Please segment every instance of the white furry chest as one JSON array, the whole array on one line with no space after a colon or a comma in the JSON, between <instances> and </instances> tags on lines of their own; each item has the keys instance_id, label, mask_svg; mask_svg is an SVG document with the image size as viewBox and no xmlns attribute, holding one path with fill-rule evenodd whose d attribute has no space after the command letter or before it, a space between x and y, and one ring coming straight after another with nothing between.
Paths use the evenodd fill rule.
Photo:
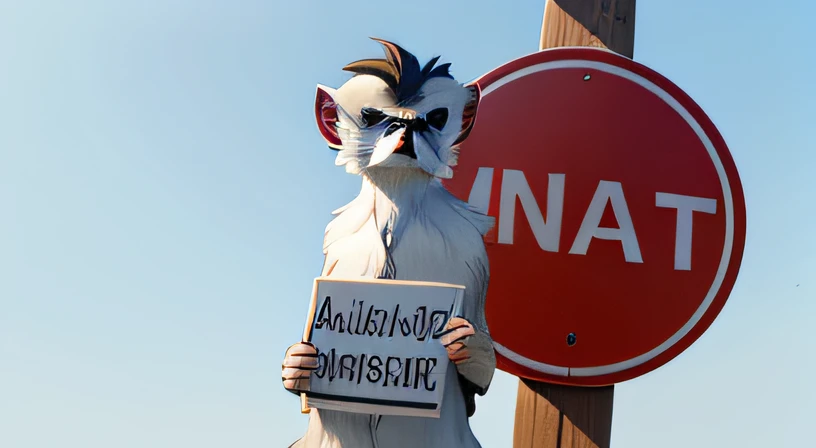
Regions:
<instances>
[{"instance_id":1,"label":"white furry chest","mask_svg":"<svg viewBox=\"0 0 816 448\"><path fill-rule=\"evenodd\" d=\"M325 261L323 275L353 279L382 277L403 280L440 282L465 286L465 315L476 318L476 326L483 327L483 318L474 315L483 304L488 278L488 262L483 243L482 236L492 222L492 218L473 212L468 206L451 195L439 184L411 184L401 188L399 194L388 196L379 188L364 179L360 195L344 207L335 212L336 218L327 226L324 242Z\"/></svg>"},{"instance_id":2,"label":"white furry chest","mask_svg":"<svg viewBox=\"0 0 816 448\"><path fill-rule=\"evenodd\" d=\"M360 194L351 202L335 212L335 219L327 226L324 241L325 262L322 275L352 279L383 277L404 280L442 282L466 286L462 317L468 319L478 331L487 332L483 309L488 277L488 263L482 236L492 224L492 218L478 213L446 191L440 184L420 179L402 179L397 186L376 186L365 177ZM298 447L318 448L376 447L375 439L381 447L397 448L423 446L430 448L456 447L478 448L479 444L471 432L467 422L466 406L456 372L449 370L451 388L446 386L441 418L423 419L404 417L385 417L381 420L362 415L342 412L313 412L309 432ZM379 421L378 429L372 430L372 421Z\"/></svg>"},{"instance_id":3,"label":"white furry chest","mask_svg":"<svg viewBox=\"0 0 816 448\"><path fill-rule=\"evenodd\" d=\"M446 223L452 229L441 229L426 217L418 216L406 220L402 216L399 223L403 227L395 229L390 246L387 250L392 259L395 270L394 277L401 280L431 281L460 284L470 283L473 273L468 267L467 261L478 257L480 247L467 242L479 237L475 229L467 229L465 220L459 222L453 221Z\"/></svg>"}]
</instances>

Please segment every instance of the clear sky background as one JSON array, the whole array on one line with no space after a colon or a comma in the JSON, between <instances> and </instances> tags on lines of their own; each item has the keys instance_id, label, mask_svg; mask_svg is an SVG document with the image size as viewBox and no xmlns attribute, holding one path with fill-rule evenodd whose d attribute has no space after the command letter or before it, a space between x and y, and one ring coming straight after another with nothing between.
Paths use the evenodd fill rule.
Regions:
<instances>
[{"instance_id":1,"label":"clear sky background","mask_svg":"<svg viewBox=\"0 0 816 448\"><path fill-rule=\"evenodd\" d=\"M544 1L174 1L4 1L0 1L0 447L9 448L284 447L302 435L307 423L296 398L282 389L279 370L285 348L300 338L313 278L320 273L322 236L330 212L358 194L359 180L333 165L334 156L321 139L312 117L315 84L338 86L350 76L340 68L352 60L383 55L369 35L397 41L424 60L440 53L460 81L470 80L507 61L537 50ZM812 29L816 8L811 1L638 0L635 58L673 80L703 107L726 138L742 176L748 209L748 232L743 269L731 297L717 321L695 345L661 369L616 387L612 444L616 448L813 446L816 360L816 238L812 229L816 220L816 57ZM489 394L479 400L472 426L486 448L511 447L517 379L499 372Z\"/></svg>"}]
</instances>

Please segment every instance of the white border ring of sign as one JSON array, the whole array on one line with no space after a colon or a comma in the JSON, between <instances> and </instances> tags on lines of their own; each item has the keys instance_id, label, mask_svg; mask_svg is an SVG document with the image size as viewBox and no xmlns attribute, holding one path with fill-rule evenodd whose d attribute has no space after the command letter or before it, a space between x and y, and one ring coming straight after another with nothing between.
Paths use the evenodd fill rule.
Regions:
<instances>
[{"instance_id":1,"label":"white border ring of sign","mask_svg":"<svg viewBox=\"0 0 816 448\"><path fill-rule=\"evenodd\" d=\"M536 64L514 72L499 79L481 90L483 98L505 85L515 80L531 74L547 70L570 68L578 68L596 70L620 77L636 83L654 94L670 106L688 123L705 147L714 165L721 183L725 205L726 221L726 231L723 252L714 280L702 303L683 327L661 344L648 352L633 358L617 363L593 367L573 368L548 364L534 361L514 352L494 341L495 350L514 363L538 372L551 375L588 377L605 375L623 371L639 366L655 358L677 343L693 329L708 309L721 287L730 262L734 236L734 217L732 192L725 169L712 142L700 125L687 110L670 94L643 77L620 67L600 62L581 60L564 60Z\"/></svg>"}]
</instances>

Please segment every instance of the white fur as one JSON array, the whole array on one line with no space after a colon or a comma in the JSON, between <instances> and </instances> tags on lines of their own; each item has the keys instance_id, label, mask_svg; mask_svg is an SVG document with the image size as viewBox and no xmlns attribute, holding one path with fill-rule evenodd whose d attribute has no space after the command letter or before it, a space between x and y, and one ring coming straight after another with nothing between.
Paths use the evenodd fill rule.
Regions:
<instances>
[{"instance_id":1,"label":"white fur","mask_svg":"<svg viewBox=\"0 0 816 448\"><path fill-rule=\"evenodd\" d=\"M409 103L398 104L394 94L381 78L358 74L337 90L323 88L337 105L337 131L343 145L334 162L350 173L362 175L362 189L354 200L334 212L336 216L326 228L324 239L325 262L322 275L354 279L384 277L405 280L430 281L458 284L466 286L463 314L477 332L466 340L471 359L448 369L440 418L380 416L312 409L307 434L292 446L302 448L480 448L470 429L464 396L459 383L459 374L486 392L495 370L495 357L484 314L484 304L489 272L483 236L493 224L493 218L479 213L444 189L438 178L451 178L459 151L451 146L462 130L462 114L473 93L452 79L439 77L427 80ZM441 130L430 128L412 135L417 160L394 152L400 141L396 132L384 137L388 122L365 128L360 113L364 107L385 108L400 107L422 116L439 107L448 108L448 121Z\"/></svg>"},{"instance_id":2,"label":"white fur","mask_svg":"<svg viewBox=\"0 0 816 448\"><path fill-rule=\"evenodd\" d=\"M337 103L338 133L344 148L338 152L335 163L346 168L347 172L357 174L374 165L385 167L418 167L437 178L451 178L453 173L450 167L457 165L457 155L449 149L460 133L463 112L472 95L470 91L452 79L440 77L428 79L420 89L414 101L398 105L393 93L382 79L371 75L359 75L353 77L337 90L322 87ZM359 112L365 107L383 108L401 106L414 110L421 116L437 108L444 107L448 109L448 121L441 131L431 128L421 133L415 132L413 137L417 160L398 154L391 154L398 140L389 143L390 147L385 149L382 145L387 124L363 129Z\"/></svg>"},{"instance_id":3,"label":"white fur","mask_svg":"<svg viewBox=\"0 0 816 448\"><path fill-rule=\"evenodd\" d=\"M348 278L379 277L386 267L386 258L390 253L395 267L394 279L433 281L465 285L464 317L472 323L477 332L476 340L490 342L484 312L484 304L489 268L482 237L493 224L492 218L479 213L444 189L439 180L417 169L371 168L364 173L361 192L353 201L335 212L336 217L327 227L324 240L325 263L323 275ZM448 371L442 409L440 418L378 416L312 409L307 434L292 446L299 448L474 448L481 447L470 429L456 367L452 364ZM486 390L492 378L495 360L491 344L481 343L472 348L474 360L469 370L457 369L470 380ZM387 248L381 235L390 218L392 225L390 243Z\"/></svg>"}]
</instances>

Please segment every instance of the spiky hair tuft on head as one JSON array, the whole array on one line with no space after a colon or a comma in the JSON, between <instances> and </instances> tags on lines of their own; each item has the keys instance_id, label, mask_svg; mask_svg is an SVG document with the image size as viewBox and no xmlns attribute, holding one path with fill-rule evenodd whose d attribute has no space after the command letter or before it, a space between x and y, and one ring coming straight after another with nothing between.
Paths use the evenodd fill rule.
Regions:
<instances>
[{"instance_id":1,"label":"spiky hair tuft on head","mask_svg":"<svg viewBox=\"0 0 816 448\"><path fill-rule=\"evenodd\" d=\"M399 102L413 97L424 83L430 78L439 77L454 78L449 72L450 63L435 66L439 56L433 58L421 68L417 58L412 54L396 44L381 39L371 38L385 47L386 59L364 59L349 64L342 69L359 75L364 74L376 76L382 79L394 92Z\"/></svg>"}]
</instances>

